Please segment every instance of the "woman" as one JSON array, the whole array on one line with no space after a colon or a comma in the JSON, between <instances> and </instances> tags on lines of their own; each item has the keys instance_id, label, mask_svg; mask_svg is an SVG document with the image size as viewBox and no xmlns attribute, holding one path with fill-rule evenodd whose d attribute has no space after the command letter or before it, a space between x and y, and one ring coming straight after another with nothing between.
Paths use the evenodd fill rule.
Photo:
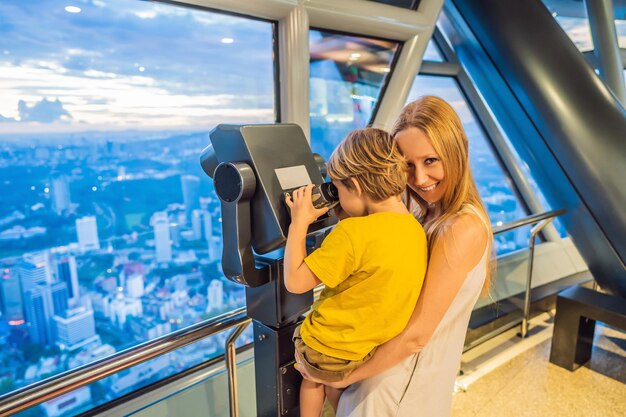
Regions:
<instances>
[{"instance_id":1,"label":"woman","mask_svg":"<svg viewBox=\"0 0 626 417\"><path fill-rule=\"evenodd\" d=\"M392 134L409 164L409 185L407 202L423 225L429 239L429 260L427 273L421 294L408 325L401 334L378 348L370 360L356 370L336 387L348 387L342 394L337 412L337 417L377 416L420 416L437 417L450 415L454 381L457 375L466 332L471 312L483 288L487 286L492 234L487 215L479 196L469 167L467 138L458 117L450 105L438 97L427 96L405 106L393 129Z\"/></svg>"}]
</instances>

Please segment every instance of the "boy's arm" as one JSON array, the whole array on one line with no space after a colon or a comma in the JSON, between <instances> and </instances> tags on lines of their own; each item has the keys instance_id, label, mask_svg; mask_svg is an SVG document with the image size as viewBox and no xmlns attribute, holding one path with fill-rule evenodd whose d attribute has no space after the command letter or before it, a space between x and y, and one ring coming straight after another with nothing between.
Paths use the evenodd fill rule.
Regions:
<instances>
[{"instance_id":1,"label":"boy's arm","mask_svg":"<svg viewBox=\"0 0 626 417\"><path fill-rule=\"evenodd\" d=\"M308 225L295 225L292 223L289 229L284 260L284 280L286 288L289 292L298 294L305 293L321 283L317 276L312 272L304 261L306 255L306 246L305 242Z\"/></svg>"},{"instance_id":2,"label":"boy's arm","mask_svg":"<svg viewBox=\"0 0 626 417\"><path fill-rule=\"evenodd\" d=\"M293 192L293 195L286 198L286 203L290 208L292 221L288 233L284 259L284 282L288 291L296 294L304 293L312 289L322 282L317 277L309 268L304 261L306 255L306 245L305 243L308 226L320 216L328 211L328 208L319 209L315 209L312 204L311 193L312 183Z\"/></svg>"}]
</instances>

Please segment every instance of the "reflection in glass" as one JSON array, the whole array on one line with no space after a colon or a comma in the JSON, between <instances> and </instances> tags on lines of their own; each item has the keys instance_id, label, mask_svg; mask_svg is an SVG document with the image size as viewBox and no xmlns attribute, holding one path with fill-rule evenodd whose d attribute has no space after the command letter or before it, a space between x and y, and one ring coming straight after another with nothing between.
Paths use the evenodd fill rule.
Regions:
<instances>
[{"instance_id":1,"label":"reflection in glass","mask_svg":"<svg viewBox=\"0 0 626 417\"><path fill-rule=\"evenodd\" d=\"M244 288L224 279L221 270L221 215L211 180L202 172L198 160L200 150L208 144L207 131L219 122L274 122L273 27L268 23L164 4L123 0L80 2L80 10L67 11L62 3L44 0L0 3L0 168L0 389L0 395L243 305ZM219 352L219 345L208 341L179 351L179 363L191 363ZM98 384L108 399L152 380L154 375L142 374L115 388L106 381ZM103 396L89 388L75 401L81 406ZM178 370L171 360L157 375Z\"/></svg>"},{"instance_id":2,"label":"reflection in glass","mask_svg":"<svg viewBox=\"0 0 626 417\"><path fill-rule=\"evenodd\" d=\"M340 141L352 130L365 127L370 120L384 82L389 71L394 54L398 47L397 43L373 39L334 34L312 30L309 35L310 51L310 104L312 149L327 159Z\"/></svg>"},{"instance_id":3,"label":"reflection in glass","mask_svg":"<svg viewBox=\"0 0 626 417\"><path fill-rule=\"evenodd\" d=\"M510 180L501 167L482 129L456 83L453 77L429 76L419 75L416 79L409 95L407 103L425 95L432 95L441 97L451 104L461 119L469 142L470 166L480 194L485 204L492 223L495 227L526 216L525 210L515 194ZM522 229L518 232L512 232L506 236L496 236L496 250L499 255L528 246L528 235Z\"/></svg>"}]
</instances>

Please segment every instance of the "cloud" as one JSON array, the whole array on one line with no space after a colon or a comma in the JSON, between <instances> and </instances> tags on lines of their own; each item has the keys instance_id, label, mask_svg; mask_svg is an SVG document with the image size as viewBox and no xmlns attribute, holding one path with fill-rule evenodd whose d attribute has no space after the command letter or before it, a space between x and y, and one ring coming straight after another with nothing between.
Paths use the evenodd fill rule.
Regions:
<instances>
[{"instance_id":1,"label":"cloud","mask_svg":"<svg viewBox=\"0 0 626 417\"><path fill-rule=\"evenodd\" d=\"M0 115L0 123L10 123L17 122L17 120L13 118L5 117L1 114Z\"/></svg>"},{"instance_id":2,"label":"cloud","mask_svg":"<svg viewBox=\"0 0 626 417\"><path fill-rule=\"evenodd\" d=\"M45 98L40 101L30 106L23 100L18 101L18 109L20 117L20 121L25 122L30 122L51 123L60 120L65 120L72 117L63 107L63 105L60 100L50 101L46 98Z\"/></svg>"}]
</instances>

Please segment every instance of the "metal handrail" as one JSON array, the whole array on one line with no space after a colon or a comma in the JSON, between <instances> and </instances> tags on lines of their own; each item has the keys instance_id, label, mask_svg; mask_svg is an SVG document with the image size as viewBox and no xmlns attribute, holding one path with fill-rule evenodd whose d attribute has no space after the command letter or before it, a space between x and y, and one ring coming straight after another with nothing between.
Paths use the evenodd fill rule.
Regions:
<instances>
[{"instance_id":1,"label":"metal handrail","mask_svg":"<svg viewBox=\"0 0 626 417\"><path fill-rule=\"evenodd\" d=\"M232 351L236 339L251 321L246 315L245 307L241 307L217 317L188 327L117 353L92 363L65 372L0 396L0 417L7 417L114 374L202 339L233 327L239 326L231 335L226 343L226 365L229 370L229 392L231 400L231 415L237 415L237 385L235 369L235 355ZM567 211L562 209L530 216L493 228L494 235L527 225L533 224L562 215ZM547 223L539 225L531 231L531 253L527 283L526 296L529 300L530 290L529 286L532 279L532 257L534 250L534 238ZM529 311L525 304L525 327L524 335L526 334ZM321 291L321 287L315 289L316 295Z\"/></svg>"},{"instance_id":2,"label":"metal handrail","mask_svg":"<svg viewBox=\"0 0 626 417\"><path fill-rule=\"evenodd\" d=\"M252 319L248 319L237 327L228 338L225 343L226 366L228 373L229 400L230 416L233 417L239 417L238 396L238 388L236 368L236 354L235 343L243 331L247 328Z\"/></svg>"},{"instance_id":3,"label":"metal handrail","mask_svg":"<svg viewBox=\"0 0 626 417\"><path fill-rule=\"evenodd\" d=\"M201 323L196 324L144 343L91 363L0 396L0 417L7 417L34 406L104 378L141 363L165 354L220 332L250 321L246 315L245 308L242 307Z\"/></svg>"},{"instance_id":4,"label":"metal handrail","mask_svg":"<svg viewBox=\"0 0 626 417\"><path fill-rule=\"evenodd\" d=\"M542 213L531 215L521 219L513 221L509 223L499 226L493 227L493 233L494 235L502 233L524 226L534 224L546 219L554 218L566 213L566 209L559 209L557 210L549 211Z\"/></svg>"},{"instance_id":5,"label":"metal handrail","mask_svg":"<svg viewBox=\"0 0 626 417\"><path fill-rule=\"evenodd\" d=\"M529 258L527 272L527 279L525 292L523 320L522 319L520 335L523 339L527 336L530 316L530 296L533 270L535 241L536 236L542 229L553 221L555 217L550 217L542 220L531 229L529 245Z\"/></svg>"},{"instance_id":6,"label":"metal handrail","mask_svg":"<svg viewBox=\"0 0 626 417\"><path fill-rule=\"evenodd\" d=\"M493 228L494 235L506 232L523 226L537 224L531 229L529 243L529 253L526 283L524 297L523 316L520 325L521 326L519 336L524 339L528 334L530 315L531 290L532 282L534 259L535 242L537 234L549 224L557 217L566 213L566 209L560 209L529 216L525 218L517 220L507 224ZM512 326L506 324L502 329L507 329Z\"/></svg>"}]
</instances>

